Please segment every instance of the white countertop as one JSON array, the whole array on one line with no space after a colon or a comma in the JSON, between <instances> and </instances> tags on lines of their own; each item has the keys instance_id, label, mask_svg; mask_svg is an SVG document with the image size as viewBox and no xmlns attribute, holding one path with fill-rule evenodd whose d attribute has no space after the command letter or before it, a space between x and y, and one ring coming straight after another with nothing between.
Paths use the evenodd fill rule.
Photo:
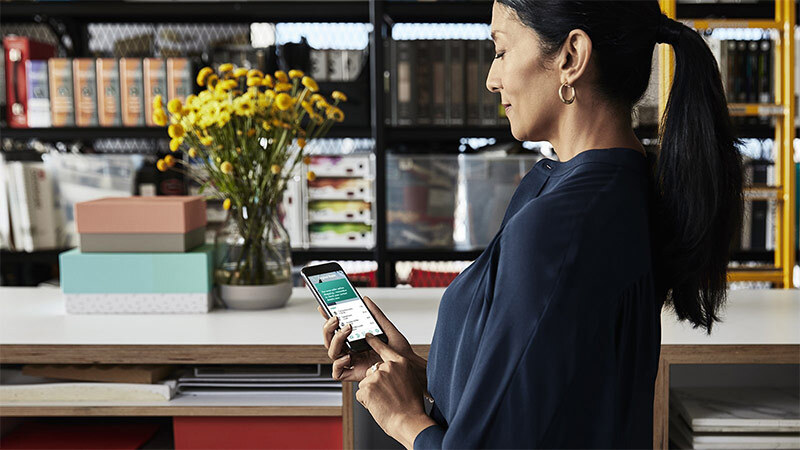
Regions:
<instances>
[{"instance_id":1,"label":"white countertop","mask_svg":"<svg viewBox=\"0 0 800 450\"><path fill-rule=\"evenodd\" d=\"M18 344L125 345L322 345L321 327L323 320L316 309L316 302L306 288L295 288L287 307L275 310L243 311L218 309L206 314L66 315L60 289L51 287L31 288L0 287L0 345ZM800 290L741 290L730 292L727 309L722 312L724 322L715 324L711 337L685 323L679 325L673 313L666 311L662 314L662 344L709 345L737 345L800 344ZM414 345L429 345L433 333L439 302L444 288L395 289L391 288L359 288L360 293L371 297Z\"/></svg>"}]
</instances>

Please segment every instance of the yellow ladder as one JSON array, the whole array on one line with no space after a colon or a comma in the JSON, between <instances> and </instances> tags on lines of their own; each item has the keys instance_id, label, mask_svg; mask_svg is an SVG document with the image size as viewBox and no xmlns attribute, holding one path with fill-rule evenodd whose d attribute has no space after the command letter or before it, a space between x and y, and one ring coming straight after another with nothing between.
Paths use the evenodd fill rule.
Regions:
<instances>
[{"instance_id":1,"label":"yellow ladder","mask_svg":"<svg viewBox=\"0 0 800 450\"><path fill-rule=\"evenodd\" d=\"M687 26L697 29L730 28L760 28L777 30L779 35L774 47L775 55L774 78L775 104L747 104L729 103L730 114L736 116L767 115L779 117L775 129L775 144L776 150L775 163L776 185L772 187L745 187L745 196L749 199L765 199L776 201L774 265L749 269L736 268L728 271L728 281L768 281L785 288L792 288L792 273L795 262L795 181L795 165L793 159L793 142L795 130L794 77L795 64L794 57L795 0L775 0L775 20L753 19L710 19L682 20ZM674 73L674 56L672 48L667 45L659 45L660 78L659 83L659 119L663 115ZM662 12L670 18L676 19L676 0L660 0Z\"/></svg>"}]
</instances>

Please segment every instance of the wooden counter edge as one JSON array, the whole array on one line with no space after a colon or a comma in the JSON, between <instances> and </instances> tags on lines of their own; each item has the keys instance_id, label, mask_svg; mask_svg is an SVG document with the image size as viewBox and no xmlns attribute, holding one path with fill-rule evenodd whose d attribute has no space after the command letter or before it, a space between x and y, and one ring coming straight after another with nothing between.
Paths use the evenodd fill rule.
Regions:
<instances>
[{"instance_id":1,"label":"wooden counter edge","mask_svg":"<svg viewBox=\"0 0 800 450\"><path fill-rule=\"evenodd\" d=\"M0 364L326 364L331 362L323 345L295 345L287 346L265 345L128 345L121 344L111 345L65 345L13 344L0 346Z\"/></svg>"},{"instance_id":2,"label":"wooden counter edge","mask_svg":"<svg viewBox=\"0 0 800 450\"><path fill-rule=\"evenodd\" d=\"M337 417L343 415L343 408L336 406L173 406L132 405L126 406L73 405L69 406L43 405L28 405L22 406L7 404L0 407L0 417L45 417L68 416L304 416L330 416Z\"/></svg>"}]
</instances>

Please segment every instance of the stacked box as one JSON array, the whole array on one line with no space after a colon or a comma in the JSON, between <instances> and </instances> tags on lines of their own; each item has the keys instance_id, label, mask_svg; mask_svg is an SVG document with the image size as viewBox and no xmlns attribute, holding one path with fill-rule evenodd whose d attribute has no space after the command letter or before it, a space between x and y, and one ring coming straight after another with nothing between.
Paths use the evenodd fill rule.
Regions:
<instances>
[{"instance_id":1,"label":"stacked box","mask_svg":"<svg viewBox=\"0 0 800 450\"><path fill-rule=\"evenodd\" d=\"M61 254L61 283L68 313L192 313L207 312L211 309L212 297L213 246L205 245L206 211L203 197L139 197L107 198L75 204L76 223L81 247Z\"/></svg>"}]
</instances>

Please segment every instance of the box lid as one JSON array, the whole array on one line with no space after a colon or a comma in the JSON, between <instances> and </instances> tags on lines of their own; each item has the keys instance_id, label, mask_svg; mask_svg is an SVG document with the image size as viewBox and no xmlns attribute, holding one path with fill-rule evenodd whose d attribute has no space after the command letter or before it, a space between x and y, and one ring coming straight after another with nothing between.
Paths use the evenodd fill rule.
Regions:
<instances>
[{"instance_id":1,"label":"box lid","mask_svg":"<svg viewBox=\"0 0 800 450\"><path fill-rule=\"evenodd\" d=\"M202 196L135 196L131 197L113 197L76 203L75 208L76 225L78 233L185 233L206 225L206 204Z\"/></svg>"}]
</instances>

